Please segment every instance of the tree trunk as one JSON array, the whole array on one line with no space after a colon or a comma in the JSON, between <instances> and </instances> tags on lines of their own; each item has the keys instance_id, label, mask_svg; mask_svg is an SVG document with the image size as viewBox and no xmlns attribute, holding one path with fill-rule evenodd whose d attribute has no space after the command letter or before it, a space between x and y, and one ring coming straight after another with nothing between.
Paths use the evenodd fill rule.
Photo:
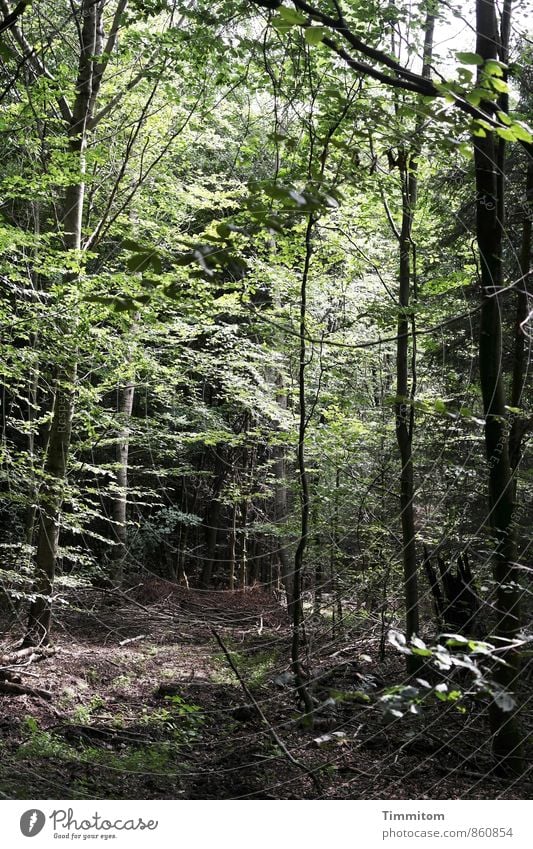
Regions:
<instances>
[{"instance_id":1,"label":"tree trunk","mask_svg":"<svg viewBox=\"0 0 533 849\"><path fill-rule=\"evenodd\" d=\"M526 346L526 325L528 313L528 294L531 277L532 230L533 208L533 158L529 158L526 176L526 188L525 211L522 229L522 240L520 256L520 271L521 279L518 284L516 294L515 333L514 337L513 368L511 392L511 407L521 408L527 375L528 360ZM522 457L522 444L525 433L530 423L520 414L513 413L509 441L509 449L511 468L515 474L514 483L514 490L516 494L516 473Z\"/></svg>"},{"instance_id":2,"label":"tree trunk","mask_svg":"<svg viewBox=\"0 0 533 849\"><path fill-rule=\"evenodd\" d=\"M222 489L226 473L223 459L220 454L221 449L215 453L215 477L211 497L207 506L205 520L205 541L206 553L203 567L201 573L199 584L200 588L205 589L210 589L212 580L213 570L216 560L216 556L219 528L221 520L221 503L219 499Z\"/></svg>"},{"instance_id":3,"label":"tree trunk","mask_svg":"<svg viewBox=\"0 0 533 849\"><path fill-rule=\"evenodd\" d=\"M503 285L502 241L503 227L498 211L497 143L491 132L474 138L474 156L477 195L476 212L476 233L480 259L481 297L479 354L480 379L485 417L485 444L489 470L489 498L490 524L495 546L492 559L496 590L497 623L496 634L503 646L518 635L520 627L520 571L516 566L516 552L513 523L513 484L509 453L508 427L502 369L502 347L501 304L498 294ZM517 775L523 771L522 735L515 711L503 711L494 699L489 710L495 756L502 768ZM476 0L477 26L476 52L485 59L497 59L498 31L494 0ZM519 673L517 651L508 650L500 655L507 663L495 665L494 677L497 687L512 693Z\"/></svg>"},{"instance_id":4,"label":"tree trunk","mask_svg":"<svg viewBox=\"0 0 533 849\"><path fill-rule=\"evenodd\" d=\"M273 466L273 472L275 480L274 507L274 517L278 530L286 523L289 511L286 475L286 462L284 445L280 445L273 448L275 459ZM275 538L276 554L280 567L280 576L286 596L288 612L292 619L294 593L292 564L289 556L284 535L280 534ZM280 378L277 382L278 396L278 404L283 409L287 409L287 394L282 389L282 383Z\"/></svg>"},{"instance_id":5,"label":"tree trunk","mask_svg":"<svg viewBox=\"0 0 533 849\"><path fill-rule=\"evenodd\" d=\"M48 643L51 618L52 599L56 568L60 514L63 501L74 405L77 366L75 349L75 327L64 327L67 341L64 364L59 371L49 439L44 465L44 479L40 492L38 506L39 537L37 547L34 590L36 597L30 608L27 633L24 642L28 644ZM78 181L66 189L63 206L63 242L66 251L81 251L81 242L85 187L85 154L87 143L87 126L90 116L90 107L94 94L92 82L95 56L98 50L102 11L102 3L91 0L84 0L80 10L80 52L75 100L68 130L70 154L77 159L79 175ZM74 278L68 277L64 280L68 287L74 282Z\"/></svg>"},{"instance_id":6,"label":"tree trunk","mask_svg":"<svg viewBox=\"0 0 533 849\"><path fill-rule=\"evenodd\" d=\"M399 309L397 329L396 390L397 399L395 407L396 421L396 433L401 465L400 478L400 499L404 585L406 611L405 622L407 640L411 639L419 630L418 565L416 547L416 528L414 512L414 473L412 445L415 419L414 404L416 389L416 344L415 321L411 299L411 287L413 282L415 289L414 294L416 299L416 257L412 234L413 219L417 200L417 160L421 147L419 136L422 129L421 122L417 122L415 141L411 149L401 148L398 153L398 164L402 185L402 219L399 234ZM425 29L423 76L429 79L435 17L428 12ZM408 673L415 673L421 666L420 656L406 655ZM409 327L410 323L412 343L411 362L409 364Z\"/></svg>"},{"instance_id":7,"label":"tree trunk","mask_svg":"<svg viewBox=\"0 0 533 849\"><path fill-rule=\"evenodd\" d=\"M336 636L342 625L343 614L342 603L342 590L339 584L339 573L342 560L340 555L339 538L339 496L341 476L341 470L337 466L335 479L334 502L334 508L331 525L331 536L330 559L332 608L332 624L333 635Z\"/></svg>"},{"instance_id":8,"label":"tree trunk","mask_svg":"<svg viewBox=\"0 0 533 849\"><path fill-rule=\"evenodd\" d=\"M232 507L232 522L229 540L229 588L231 592L235 589L236 567L236 556L237 550L236 546L237 534L237 502L235 501Z\"/></svg>"},{"instance_id":9,"label":"tree trunk","mask_svg":"<svg viewBox=\"0 0 533 849\"><path fill-rule=\"evenodd\" d=\"M316 529L313 540L315 553L314 588L313 586L313 614L320 617L322 606L323 584L324 578L322 560L323 539L319 530L318 501L318 497L315 496L313 514L313 523ZM314 476L313 485L316 494L318 488L319 481L318 476Z\"/></svg>"},{"instance_id":10,"label":"tree trunk","mask_svg":"<svg viewBox=\"0 0 533 849\"><path fill-rule=\"evenodd\" d=\"M117 435L116 456L117 467L116 476L117 493L112 505L113 532L116 543L112 551L112 571L111 578L114 583L120 585L123 579L123 572L124 564L127 553L127 508L128 484L129 424L132 413L135 388L135 383L131 380L118 389L118 399L117 410L120 420L120 428Z\"/></svg>"},{"instance_id":11,"label":"tree trunk","mask_svg":"<svg viewBox=\"0 0 533 849\"><path fill-rule=\"evenodd\" d=\"M409 179L406 167L402 175L404 183L402 225L400 237L400 250L399 301L400 307L397 330L398 338L397 344L396 417L396 433L401 462L400 481L400 499L406 615L406 632L408 640L419 631L416 538L414 514L414 478L412 452L412 443L414 419L413 397L414 393L413 387L409 388L409 323L408 312L410 299L411 279L410 261L412 212L410 195L408 189ZM413 659L408 655L408 666L413 665Z\"/></svg>"},{"instance_id":12,"label":"tree trunk","mask_svg":"<svg viewBox=\"0 0 533 849\"><path fill-rule=\"evenodd\" d=\"M238 581L240 590L244 590L247 585L248 553L247 521L248 513L248 500L246 496L241 504L240 517L240 534L241 538L240 545L239 572Z\"/></svg>"},{"instance_id":13,"label":"tree trunk","mask_svg":"<svg viewBox=\"0 0 533 849\"><path fill-rule=\"evenodd\" d=\"M312 250L312 232L314 225L314 218L309 215L305 239L305 257L300 292L299 353L299 372L298 383L299 417L297 460L300 486L301 514L300 536L294 560L292 627L292 637L291 654L292 666L299 698L311 723L313 704L307 688L301 661L300 651L303 621L302 586L304 556L308 541L309 531L310 502L309 479L306 466L305 445L307 422L306 391L306 357L307 287Z\"/></svg>"}]
</instances>

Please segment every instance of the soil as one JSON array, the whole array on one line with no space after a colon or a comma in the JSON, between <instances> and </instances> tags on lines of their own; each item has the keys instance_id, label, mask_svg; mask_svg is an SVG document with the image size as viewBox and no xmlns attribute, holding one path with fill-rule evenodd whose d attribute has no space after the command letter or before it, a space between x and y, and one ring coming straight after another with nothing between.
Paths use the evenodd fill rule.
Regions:
<instances>
[{"instance_id":1,"label":"soil","mask_svg":"<svg viewBox=\"0 0 533 849\"><path fill-rule=\"evenodd\" d=\"M319 619L308 629L306 651L316 709L313 727L302 721L289 669L290 635L285 612L272 596L259 589L233 593L188 591L161 580L150 580L121 593L93 588L67 592L64 605L56 606L53 639L55 653L33 662L23 658L15 669L23 685L35 693L0 694L0 798L16 799L531 799L531 775L513 779L496 773L490 750L486 701L463 699L463 714L454 703L433 700L416 715L408 712L400 717L386 713L380 698L387 689L405 681L403 657L390 647L379 661L379 636L369 624L356 623L334 634L330 620ZM0 642L0 654L12 653L20 642L23 622L11 621ZM253 697L250 701L216 641L216 630ZM36 693L48 690L51 700Z\"/></svg>"}]
</instances>

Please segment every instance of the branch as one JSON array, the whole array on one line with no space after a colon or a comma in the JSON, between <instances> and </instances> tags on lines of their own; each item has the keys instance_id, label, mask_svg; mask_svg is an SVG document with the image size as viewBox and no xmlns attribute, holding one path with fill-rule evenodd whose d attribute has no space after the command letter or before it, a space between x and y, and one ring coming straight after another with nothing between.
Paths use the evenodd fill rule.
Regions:
<instances>
[{"instance_id":1,"label":"branch","mask_svg":"<svg viewBox=\"0 0 533 849\"><path fill-rule=\"evenodd\" d=\"M346 62L350 68L363 74L393 87L411 91L427 96L437 96L438 93L432 84L429 89L422 87L414 82L391 76L381 71L366 63L352 57L345 49L341 47L332 39L326 36L322 39L322 43Z\"/></svg>"},{"instance_id":2,"label":"branch","mask_svg":"<svg viewBox=\"0 0 533 849\"><path fill-rule=\"evenodd\" d=\"M0 34L5 31L13 27L16 23L18 19L22 15L26 8L33 0L21 0L12 12L6 14L5 9L3 9L5 15L4 19L0 23ZM4 6L7 4L1 4Z\"/></svg>"},{"instance_id":3,"label":"branch","mask_svg":"<svg viewBox=\"0 0 533 849\"><path fill-rule=\"evenodd\" d=\"M18 683L4 680L0 680L0 692L9 695L28 695L40 698L47 701L51 701L54 695L49 691L38 688L34 688Z\"/></svg>"},{"instance_id":4,"label":"branch","mask_svg":"<svg viewBox=\"0 0 533 849\"><path fill-rule=\"evenodd\" d=\"M119 0L103 52L101 56L101 60L95 66L93 77L93 91L97 94L101 84L103 75L109 62L111 55L114 51L117 41L121 18L127 6L128 0Z\"/></svg>"},{"instance_id":5,"label":"branch","mask_svg":"<svg viewBox=\"0 0 533 849\"><path fill-rule=\"evenodd\" d=\"M129 0L119 0L104 50L104 54L108 57L111 55L115 47L120 26L120 21L122 16L126 9Z\"/></svg>"},{"instance_id":6,"label":"branch","mask_svg":"<svg viewBox=\"0 0 533 849\"><path fill-rule=\"evenodd\" d=\"M14 39L22 50L23 54L21 58L25 61L28 61L37 77L42 76L52 81L55 79L44 63L39 57L35 49L29 43L16 23L17 18L15 18L10 25ZM60 111L63 118L69 125L72 120L72 113L67 101L63 95L58 95L57 100ZM4 23L9 17L14 15L16 10L14 12L10 12L8 4L5 0L0 0L0 9L4 15ZM24 4L28 6L29 0Z\"/></svg>"},{"instance_id":7,"label":"branch","mask_svg":"<svg viewBox=\"0 0 533 849\"><path fill-rule=\"evenodd\" d=\"M406 68L382 51L372 47L364 42L350 30L341 14L338 19L332 18L321 11L311 6L304 0L293 0L294 5L314 19L333 30L340 33L350 46L367 57L390 68L407 81L410 80L415 83L419 92L430 95L432 86L422 77Z\"/></svg>"},{"instance_id":8,"label":"branch","mask_svg":"<svg viewBox=\"0 0 533 849\"><path fill-rule=\"evenodd\" d=\"M246 696L270 734L275 743L281 750L290 763L297 767L308 775L311 779L317 790L321 792L321 786L316 772L295 758L288 749L266 717L260 705L254 697L241 675L232 658L230 653L217 632L212 628L212 632Z\"/></svg>"},{"instance_id":9,"label":"branch","mask_svg":"<svg viewBox=\"0 0 533 849\"><path fill-rule=\"evenodd\" d=\"M23 648L10 653L6 654L0 656L0 673L5 668L15 666L22 660L29 658L29 662L40 660L46 657L52 656L57 651L52 647L30 647L26 648Z\"/></svg>"},{"instance_id":10,"label":"branch","mask_svg":"<svg viewBox=\"0 0 533 849\"><path fill-rule=\"evenodd\" d=\"M119 104L121 100L145 78L147 68L145 67L127 84L125 88L113 96L110 100L89 122L89 128L94 129L112 110L115 106Z\"/></svg>"},{"instance_id":11,"label":"branch","mask_svg":"<svg viewBox=\"0 0 533 849\"><path fill-rule=\"evenodd\" d=\"M340 17L333 18L315 7L302 0L292 0L295 7L308 16L310 21L300 25L304 28L311 26L313 21L317 21L342 37L352 49L394 71L398 76L393 76L355 58L332 38L325 36L321 42L346 63L353 70L395 88L410 91L425 96L440 98L451 93L454 97L454 104L458 109L476 119L488 122L493 129L504 129L506 125L478 106L474 106L461 96L449 91L443 92L425 76L413 72L382 51L368 45L350 30L340 12L339 3L335 3ZM252 0L255 5L275 10L282 4L276 0ZM530 157L533 156L533 143L520 140L522 146ZM499 108L496 104L485 104L495 111Z\"/></svg>"}]
</instances>

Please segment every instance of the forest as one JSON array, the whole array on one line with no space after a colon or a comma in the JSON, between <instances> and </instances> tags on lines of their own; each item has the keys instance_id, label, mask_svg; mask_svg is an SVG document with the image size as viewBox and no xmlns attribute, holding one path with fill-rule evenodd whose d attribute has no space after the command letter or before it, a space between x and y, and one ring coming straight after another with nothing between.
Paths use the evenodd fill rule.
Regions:
<instances>
[{"instance_id":1,"label":"forest","mask_svg":"<svg viewBox=\"0 0 533 849\"><path fill-rule=\"evenodd\" d=\"M533 492L531 392L533 164L533 38L525 0L0 0L0 799L531 799L532 663L531 537Z\"/></svg>"}]
</instances>

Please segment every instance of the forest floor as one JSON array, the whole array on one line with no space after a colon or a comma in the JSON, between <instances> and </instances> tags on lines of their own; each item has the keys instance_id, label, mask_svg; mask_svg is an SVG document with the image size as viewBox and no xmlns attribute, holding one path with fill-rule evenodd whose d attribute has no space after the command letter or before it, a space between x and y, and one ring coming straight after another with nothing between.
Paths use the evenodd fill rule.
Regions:
<instances>
[{"instance_id":1,"label":"forest floor","mask_svg":"<svg viewBox=\"0 0 533 849\"><path fill-rule=\"evenodd\" d=\"M48 691L52 696L0 694L0 797L12 799L305 799L462 799L531 798L532 785L525 776L513 781L495 775L490 754L485 710L479 703L463 714L452 704L437 702L416 715L387 719L378 698L385 688L404 682L404 659L388 646L384 662L377 659L379 639L371 629L346 628L341 639L331 640L331 624L316 625L311 640L314 695L318 705L313 729L301 726L288 666L290 635L285 613L270 596L258 590L239 593L186 591L160 580L150 580L123 594L86 588L66 595L69 604L57 608L52 655L17 669L25 686ZM264 716L251 704L213 633L218 634ZM0 637L0 654L12 652L20 635L14 623Z\"/></svg>"}]
</instances>

